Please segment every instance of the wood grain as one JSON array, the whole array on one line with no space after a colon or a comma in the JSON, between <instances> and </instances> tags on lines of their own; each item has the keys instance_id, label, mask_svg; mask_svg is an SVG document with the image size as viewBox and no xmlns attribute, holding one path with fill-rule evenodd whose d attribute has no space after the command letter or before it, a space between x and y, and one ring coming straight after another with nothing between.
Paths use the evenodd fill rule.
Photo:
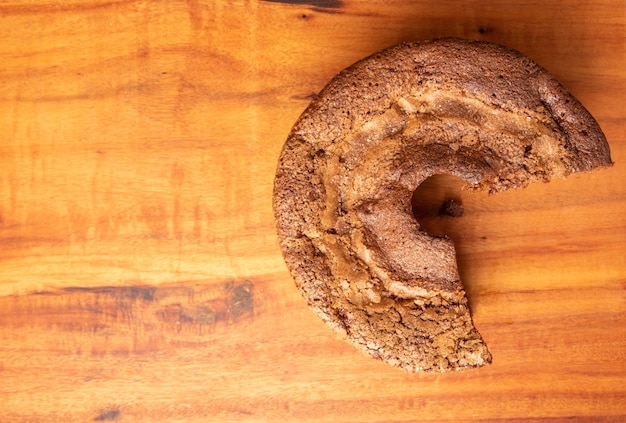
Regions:
<instances>
[{"instance_id":1,"label":"wood grain","mask_svg":"<svg viewBox=\"0 0 626 423\"><path fill-rule=\"evenodd\" d=\"M74 1L7 1L0 5L0 335L0 420L14 422L157 421L474 422L569 421L620 422L626 420L626 166L626 8L623 1L578 2L552 1L496 2L312 1ZM398 42L450 35L494 41L521 50L557 76L596 117L609 141L615 166L609 169L492 196L463 192L454 178L434 177L416 192L416 215L429 232L449 234L456 242L460 272L468 291L475 322L493 353L494 363L486 368L441 376L408 374L368 358L341 340L309 311L293 284L277 247L271 205L272 184L277 158L288 131L310 100L335 73L366 55ZM438 207L449 197L462 201L465 213L457 218L438 215Z\"/></svg>"}]
</instances>

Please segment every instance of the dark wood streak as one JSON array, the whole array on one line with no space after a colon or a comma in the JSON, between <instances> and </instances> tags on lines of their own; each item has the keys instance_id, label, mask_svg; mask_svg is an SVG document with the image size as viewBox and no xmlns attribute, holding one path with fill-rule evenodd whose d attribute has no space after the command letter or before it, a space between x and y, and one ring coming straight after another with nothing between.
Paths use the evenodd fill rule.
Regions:
<instances>
[{"instance_id":1,"label":"dark wood streak","mask_svg":"<svg viewBox=\"0 0 626 423\"><path fill-rule=\"evenodd\" d=\"M300 5L311 6L315 8L324 9L337 9L343 7L343 2L340 0L261 0L269 3L278 3L294 5Z\"/></svg>"},{"instance_id":2,"label":"dark wood streak","mask_svg":"<svg viewBox=\"0 0 626 423\"><path fill-rule=\"evenodd\" d=\"M49 340L55 347L74 351L73 333L89 334L90 344L87 348L94 354L110 353L119 354L140 353L162 349L166 339L183 341L187 344L201 345L210 341L210 334L218 327L224 328L247 321L254 316L254 283L248 280L221 283L188 283L165 286L136 286L70 287L59 290L39 291L28 295L0 297L0 329L20 329L25 333L53 332L57 335ZM45 348L46 341L41 340L39 345Z\"/></svg>"},{"instance_id":3,"label":"dark wood streak","mask_svg":"<svg viewBox=\"0 0 626 423\"><path fill-rule=\"evenodd\" d=\"M119 416L121 412L117 409L109 409L111 410L106 410L104 411L95 418L94 421L112 421L116 420Z\"/></svg>"}]
</instances>

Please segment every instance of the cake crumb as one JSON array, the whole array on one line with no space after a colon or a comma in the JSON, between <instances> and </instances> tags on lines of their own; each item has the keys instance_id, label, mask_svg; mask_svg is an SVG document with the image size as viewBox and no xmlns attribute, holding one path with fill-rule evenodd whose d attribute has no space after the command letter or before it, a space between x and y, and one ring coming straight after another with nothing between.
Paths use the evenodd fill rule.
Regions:
<instances>
[{"instance_id":1,"label":"cake crumb","mask_svg":"<svg viewBox=\"0 0 626 423\"><path fill-rule=\"evenodd\" d=\"M461 203L454 199L447 199L442 205L440 209L439 214L443 216L457 217L461 217L464 213L464 209Z\"/></svg>"}]
</instances>

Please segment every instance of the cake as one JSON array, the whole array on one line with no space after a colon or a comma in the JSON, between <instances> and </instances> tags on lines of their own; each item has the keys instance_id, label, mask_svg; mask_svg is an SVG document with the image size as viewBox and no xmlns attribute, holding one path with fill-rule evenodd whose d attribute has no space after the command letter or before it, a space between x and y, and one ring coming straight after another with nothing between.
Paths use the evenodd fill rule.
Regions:
<instances>
[{"instance_id":1,"label":"cake","mask_svg":"<svg viewBox=\"0 0 626 423\"><path fill-rule=\"evenodd\" d=\"M492 193L612 165L608 143L594 118L554 77L522 53L491 43L449 38L423 42L405 43L382 50L348 67L331 80L296 121L283 147L275 176L273 203L279 239L286 264L309 306L330 326L361 350L385 362L413 372L443 372L483 366L491 362L492 356L472 320L467 298L460 279L452 240L425 233L412 215L411 196L420 183L434 174L449 174L461 178L470 190L485 190Z\"/></svg>"}]
</instances>

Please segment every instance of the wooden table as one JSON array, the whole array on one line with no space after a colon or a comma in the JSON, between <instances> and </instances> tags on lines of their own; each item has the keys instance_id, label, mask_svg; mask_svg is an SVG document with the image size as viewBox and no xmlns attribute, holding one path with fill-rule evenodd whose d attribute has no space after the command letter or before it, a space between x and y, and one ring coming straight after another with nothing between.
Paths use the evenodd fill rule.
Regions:
<instances>
[{"instance_id":1,"label":"wooden table","mask_svg":"<svg viewBox=\"0 0 626 423\"><path fill-rule=\"evenodd\" d=\"M5 1L0 14L0 422L164 422L192 421L429 422L626 422L626 7L623 1L428 2L327 0L295 1ZM467 288L475 322L495 356L491 367L444 375L411 375L367 357L340 339L307 308L283 262L276 238L271 205L273 177L279 151L292 125L313 97L336 72L374 51L401 41L455 36L498 42L523 51L558 77L595 116L609 139L615 167L493 196L461 192L458 180L440 177L420 188L422 222L430 231L446 233L456 241L461 276ZM466 212L462 218L439 217L429 211L447 196L462 200Z\"/></svg>"}]
</instances>

